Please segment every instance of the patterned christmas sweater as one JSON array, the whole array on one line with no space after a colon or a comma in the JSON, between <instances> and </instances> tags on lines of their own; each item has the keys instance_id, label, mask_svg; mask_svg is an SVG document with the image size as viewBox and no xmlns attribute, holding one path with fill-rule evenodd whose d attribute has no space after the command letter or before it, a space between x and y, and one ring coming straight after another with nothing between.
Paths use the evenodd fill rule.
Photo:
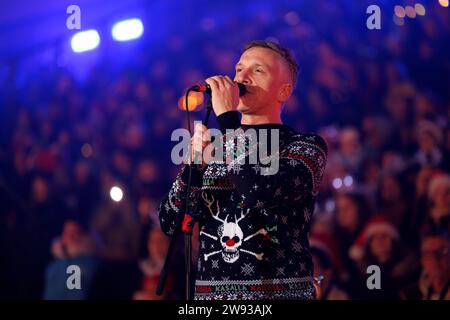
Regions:
<instances>
[{"instance_id":1,"label":"patterned christmas sweater","mask_svg":"<svg viewBox=\"0 0 450 320\"><path fill-rule=\"evenodd\" d=\"M286 299L313 299L315 295L312 274L312 260L309 252L308 231L327 158L327 145L320 136L312 134L302 134L283 124L241 125L237 111L222 113L217 119L224 141L237 141L226 155L233 155L230 161L215 161L204 167L192 165L189 209L199 217L199 253L195 285L195 300L230 300ZM177 216L184 213L188 171L187 164L181 170L168 194L159 206L159 218L162 230L168 235L174 235ZM261 129L267 129L268 143L266 160L262 156L263 152L256 147L261 143ZM274 128L279 134L279 148L274 153L270 153L270 133ZM267 171L269 157L278 157L277 173ZM258 133L256 140L241 144L250 128ZM252 155L258 149L261 155L251 162Z\"/></svg>"}]
</instances>

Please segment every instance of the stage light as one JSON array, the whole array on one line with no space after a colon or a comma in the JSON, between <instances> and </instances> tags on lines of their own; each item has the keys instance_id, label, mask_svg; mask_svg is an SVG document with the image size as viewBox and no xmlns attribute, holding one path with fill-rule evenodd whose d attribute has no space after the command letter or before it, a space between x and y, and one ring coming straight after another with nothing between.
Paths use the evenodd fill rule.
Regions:
<instances>
[{"instance_id":1,"label":"stage light","mask_svg":"<svg viewBox=\"0 0 450 320\"><path fill-rule=\"evenodd\" d=\"M334 180L333 178L332 184L335 189L337 189L341 188L343 183L341 178L335 178Z\"/></svg>"},{"instance_id":2,"label":"stage light","mask_svg":"<svg viewBox=\"0 0 450 320\"><path fill-rule=\"evenodd\" d=\"M406 6L405 9L406 16L408 16L410 18L414 18L416 17L416 13L415 9L411 6Z\"/></svg>"},{"instance_id":3,"label":"stage light","mask_svg":"<svg viewBox=\"0 0 450 320\"><path fill-rule=\"evenodd\" d=\"M110 196L113 201L117 202L121 201L123 197L123 193L122 189L117 186L115 186L110 189Z\"/></svg>"},{"instance_id":4,"label":"stage light","mask_svg":"<svg viewBox=\"0 0 450 320\"><path fill-rule=\"evenodd\" d=\"M449 0L439 0L439 4L443 7L448 7L449 5Z\"/></svg>"},{"instance_id":5,"label":"stage light","mask_svg":"<svg viewBox=\"0 0 450 320\"><path fill-rule=\"evenodd\" d=\"M394 8L395 17L396 15L399 18L404 18L406 13L405 14L405 10L404 7L400 6L401 5L396 5Z\"/></svg>"},{"instance_id":6,"label":"stage light","mask_svg":"<svg viewBox=\"0 0 450 320\"><path fill-rule=\"evenodd\" d=\"M353 183L353 178L350 176L346 176L343 180L343 182L346 187L350 187Z\"/></svg>"},{"instance_id":7,"label":"stage light","mask_svg":"<svg viewBox=\"0 0 450 320\"><path fill-rule=\"evenodd\" d=\"M78 53L95 49L99 44L100 42L100 37L98 33L95 29L92 29L80 32L79 32L74 35L71 40L71 46L73 51L77 53Z\"/></svg>"},{"instance_id":8,"label":"stage light","mask_svg":"<svg viewBox=\"0 0 450 320\"><path fill-rule=\"evenodd\" d=\"M204 99L204 95L203 93L195 92L191 92L189 93L188 102L188 111L192 111L196 110L198 106L199 106L203 103ZM185 111L186 109L185 103L186 103L185 95L184 95L178 99L178 108L181 110Z\"/></svg>"},{"instance_id":9,"label":"stage light","mask_svg":"<svg viewBox=\"0 0 450 320\"><path fill-rule=\"evenodd\" d=\"M134 19L129 19L121 21L115 24L112 29L112 34L113 38L117 41L127 41L139 38L143 33L144 29L141 20L137 18L132 18Z\"/></svg>"},{"instance_id":10,"label":"stage light","mask_svg":"<svg viewBox=\"0 0 450 320\"><path fill-rule=\"evenodd\" d=\"M424 6L420 3L416 3L414 7L415 10L418 15L423 16L426 14L426 11Z\"/></svg>"}]
</instances>

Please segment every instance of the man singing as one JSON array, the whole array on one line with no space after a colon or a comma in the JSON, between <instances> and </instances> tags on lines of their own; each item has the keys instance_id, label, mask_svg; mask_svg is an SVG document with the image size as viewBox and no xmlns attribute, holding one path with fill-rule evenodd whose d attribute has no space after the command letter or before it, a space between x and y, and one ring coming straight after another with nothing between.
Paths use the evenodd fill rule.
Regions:
<instances>
[{"instance_id":1,"label":"man singing","mask_svg":"<svg viewBox=\"0 0 450 320\"><path fill-rule=\"evenodd\" d=\"M199 215L200 244L195 286L195 300L214 299L250 300L269 299L315 299L315 290L312 275L312 260L309 252L308 231L327 158L327 145L319 135L300 133L282 123L280 116L283 106L293 92L298 72L298 65L288 50L274 43L265 41L254 41L247 44L236 66L234 81L227 76L212 76L205 81L212 89L213 108L224 141L237 141L236 146L228 149L224 161L208 161L207 157L203 157L203 164L192 164L191 189L188 208ZM188 171L186 164L178 175L170 191L159 207L159 217L163 231L168 235L174 234L177 216L184 213ZM260 144L262 132L265 128L268 145L275 143L278 147L275 152L267 152L269 158L278 160L276 170L265 170L271 163L263 160ZM208 145L205 138L208 128L198 124L191 142L192 151L203 151ZM256 139L243 149L239 143L246 140L246 132L252 129L257 134ZM247 93L240 97L237 83L245 84ZM277 142L271 141L271 131L277 131ZM254 152L258 152L257 163L250 161ZM266 146L269 151L274 149Z\"/></svg>"}]
</instances>

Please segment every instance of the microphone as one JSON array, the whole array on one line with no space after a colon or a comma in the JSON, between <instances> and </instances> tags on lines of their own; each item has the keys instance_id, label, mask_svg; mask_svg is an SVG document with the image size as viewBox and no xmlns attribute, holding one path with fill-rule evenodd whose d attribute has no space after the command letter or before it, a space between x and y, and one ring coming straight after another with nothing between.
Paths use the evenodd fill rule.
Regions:
<instances>
[{"instance_id":1,"label":"microphone","mask_svg":"<svg viewBox=\"0 0 450 320\"><path fill-rule=\"evenodd\" d=\"M195 85L190 88L193 91L197 92L201 92L211 95L211 91L212 93L210 86L207 84L203 84L201 85ZM241 83L237 83L237 84L239 88L239 96L242 96L246 94L247 90L245 85Z\"/></svg>"}]
</instances>

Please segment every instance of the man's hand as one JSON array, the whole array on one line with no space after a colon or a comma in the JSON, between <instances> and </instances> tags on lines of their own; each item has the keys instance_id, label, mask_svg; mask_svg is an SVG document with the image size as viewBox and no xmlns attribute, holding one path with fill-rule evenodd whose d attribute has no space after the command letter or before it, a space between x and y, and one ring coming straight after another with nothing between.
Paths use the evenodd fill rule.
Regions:
<instances>
[{"instance_id":1,"label":"man's hand","mask_svg":"<svg viewBox=\"0 0 450 320\"><path fill-rule=\"evenodd\" d=\"M239 102L239 89L237 83L232 80L227 76L214 76L209 78L205 82L211 87L212 93L212 97L213 109L217 117L224 112L236 110L237 106Z\"/></svg>"},{"instance_id":2,"label":"man's hand","mask_svg":"<svg viewBox=\"0 0 450 320\"><path fill-rule=\"evenodd\" d=\"M191 153L192 159L194 163L198 163L198 159L201 158L202 167L205 167L208 162L210 157L207 153L203 154L205 149L211 142L210 132L207 127L200 123L196 123L194 130L194 135L191 139Z\"/></svg>"}]
</instances>

